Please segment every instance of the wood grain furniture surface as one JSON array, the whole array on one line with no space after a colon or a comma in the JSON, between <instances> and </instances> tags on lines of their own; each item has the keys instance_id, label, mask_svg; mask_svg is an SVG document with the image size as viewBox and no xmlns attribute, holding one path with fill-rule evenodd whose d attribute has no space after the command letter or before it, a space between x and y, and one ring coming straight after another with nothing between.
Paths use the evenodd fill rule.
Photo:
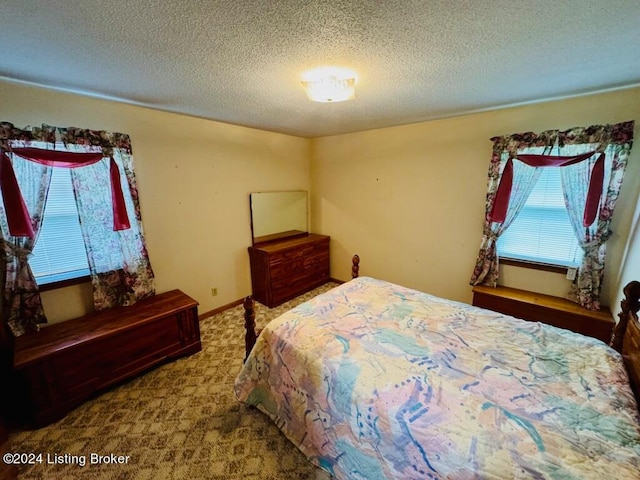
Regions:
<instances>
[{"instance_id":1,"label":"wood grain furniture surface","mask_svg":"<svg viewBox=\"0 0 640 480\"><path fill-rule=\"evenodd\" d=\"M608 309L604 308L597 312L587 310L573 302L562 298L502 286L494 287L479 285L473 287L473 305L502 313L529 321L538 321L596 338L608 344L611 339L614 323L611 313Z\"/></svg>"},{"instance_id":2,"label":"wood grain furniture surface","mask_svg":"<svg viewBox=\"0 0 640 480\"><path fill-rule=\"evenodd\" d=\"M24 387L27 407L27 421L34 426L42 426L61 418L73 408L98 392L165 361L201 351L201 344L196 301L179 290L173 290L140 301L131 306L112 308L46 327L37 332L26 334L15 339L13 363L14 370Z\"/></svg>"},{"instance_id":3,"label":"wood grain furniture surface","mask_svg":"<svg viewBox=\"0 0 640 480\"><path fill-rule=\"evenodd\" d=\"M640 309L640 282L636 281L632 281L625 285L623 292L624 295L621 301L621 310L618 315L619 319L614 330L611 342L612 347L621 353L629 376L630 383L640 407L640 323L638 317L638 312Z\"/></svg>"},{"instance_id":4,"label":"wood grain furniture surface","mask_svg":"<svg viewBox=\"0 0 640 480\"><path fill-rule=\"evenodd\" d=\"M257 245L248 248L250 259L253 299L271 308L321 285L329 281L330 275L329 236L314 234Z\"/></svg>"},{"instance_id":5,"label":"wood grain furniture surface","mask_svg":"<svg viewBox=\"0 0 640 480\"><path fill-rule=\"evenodd\" d=\"M260 333L260 331L256 330L255 313L254 300L253 296L248 296L243 299L244 317L245 321L244 325L245 331L245 361L255 344ZM352 279L359 278L359 268L360 258L357 254L352 257Z\"/></svg>"}]
</instances>

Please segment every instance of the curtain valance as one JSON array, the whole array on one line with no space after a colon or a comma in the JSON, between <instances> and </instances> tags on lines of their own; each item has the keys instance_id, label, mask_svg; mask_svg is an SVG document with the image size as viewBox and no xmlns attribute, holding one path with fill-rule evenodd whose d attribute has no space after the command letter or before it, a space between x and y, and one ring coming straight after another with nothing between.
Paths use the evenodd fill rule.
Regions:
<instances>
[{"instance_id":1,"label":"curtain valance","mask_svg":"<svg viewBox=\"0 0 640 480\"><path fill-rule=\"evenodd\" d=\"M535 147L548 147L556 145L560 147L577 144L596 144L600 147L595 150L600 151L609 144L614 145L622 145L632 143L633 139L634 121L628 121L613 125L595 125L587 127L575 127L566 131L554 130L549 130L539 133L529 132L491 137L494 152L509 152L509 156L516 157L519 149Z\"/></svg>"},{"instance_id":2,"label":"curtain valance","mask_svg":"<svg viewBox=\"0 0 640 480\"><path fill-rule=\"evenodd\" d=\"M604 176L604 164L605 156L603 152L598 154L594 150L581 155L567 156L524 154L518 155L514 158L532 167L560 167L569 166L589 159L597 154L597 158L591 173L588 194L583 215L583 226L587 227L593 223L596 217L602 192ZM492 222L504 222L507 214L513 179L513 158L509 157L505 166L498 188L490 216Z\"/></svg>"},{"instance_id":3,"label":"curtain valance","mask_svg":"<svg viewBox=\"0 0 640 480\"><path fill-rule=\"evenodd\" d=\"M110 157L115 149L122 150L131 155L132 153L131 143L129 135L121 133L91 130L72 127L56 127L44 124L39 127L26 127L22 129L15 127L11 122L0 122L0 148L6 151L10 146L17 147L27 146L34 141L51 143L52 147L58 142L68 145L83 145L89 150L102 152L103 156Z\"/></svg>"},{"instance_id":4,"label":"curtain valance","mask_svg":"<svg viewBox=\"0 0 640 480\"><path fill-rule=\"evenodd\" d=\"M30 219L30 215L23 199L7 152L0 148L0 183L3 193L3 200L11 236L35 238L35 234ZM63 168L77 168L91 165L103 159L103 152L69 152L28 147L13 147L9 146L9 153L45 166ZM110 176L114 231L123 230L130 228L130 224L123 195L119 170L113 158L110 156ZM11 140L6 142L11 145Z\"/></svg>"}]
</instances>

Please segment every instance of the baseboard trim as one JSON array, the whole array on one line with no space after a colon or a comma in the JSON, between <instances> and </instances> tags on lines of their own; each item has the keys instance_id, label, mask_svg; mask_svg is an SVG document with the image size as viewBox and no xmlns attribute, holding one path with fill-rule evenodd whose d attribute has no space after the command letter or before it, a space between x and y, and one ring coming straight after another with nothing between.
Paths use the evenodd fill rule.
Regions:
<instances>
[{"instance_id":1,"label":"baseboard trim","mask_svg":"<svg viewBox=\"0 0 640 480\"><path fill-rule=\"evenodd\" d=\"M223 312L229 309L237 306L243 303L244 298L242 298L209 311L199 314L198 317L201 322L204 319Z\"/></svg>"},{"instance_id":2,"label":"baseboard trim","mask_svg":"<svg viewBox=\"0 0 640 480\"><path fill-rule=\"evenodd\" d=\"M198 317L200 321L204 320L204 319L223 312L231 308L233 308L243 303L245 297L241 298L232 302L216 308L212 310L199 314ZM346 283L342 280L335 279L333 278L329 278L329 282L332 282L340 284Z\"/></svg>"}]
</instances>

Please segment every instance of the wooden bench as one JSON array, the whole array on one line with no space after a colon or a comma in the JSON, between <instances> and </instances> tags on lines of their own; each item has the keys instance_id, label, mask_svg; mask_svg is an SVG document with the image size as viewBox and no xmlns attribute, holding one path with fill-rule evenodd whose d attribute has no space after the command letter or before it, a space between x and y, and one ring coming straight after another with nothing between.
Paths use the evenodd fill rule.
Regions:
<instances>
[{"instance_id":1,"label":"wooden bench","mask_svg":"<svg viewBox=\"0 0 640 480\"><path fill-rule=\"evenodd\" d=\"M543 322L554 326L597 338L608 344L611 339L614 323L611 312L605 307L596 312L587 310L577 304L566 299L502 286L494 287L479 285L473 288L473 305L492 310L526 320Z\"/></svg>"},{"instance_id":2,"label":"wooden bench","mask_svg":"<svg viewBox=\"0 0 640 480\"><path fill-rule=\"evenodd\" d=\"M130 307L118 307L93 313L82 317L44 327L39 331L20 336L14 341L13 368L25 395L26 419L32 426L39 427L60 419L72 409L93 395L165 361L200 351L201 347L197 309L198 303L178 289L139 301Z\"/></svg>"}]
</instances>

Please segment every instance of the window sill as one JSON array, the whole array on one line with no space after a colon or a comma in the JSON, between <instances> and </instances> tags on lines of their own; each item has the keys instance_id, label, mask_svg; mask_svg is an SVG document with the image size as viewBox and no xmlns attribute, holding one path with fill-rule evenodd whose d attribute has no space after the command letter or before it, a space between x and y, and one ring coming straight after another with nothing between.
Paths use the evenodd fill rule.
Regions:
<instances>
[{"instance_id":1,"label":"window sill","mask_svg":"<svg viewBox=\"0 0 640 480\"><path fill-rule=\"evenodd\" d=\"M89 282L92 278L88 275L84 276L53 282L37 286L40 292L54 290L60 288L66 287L83 283Z\"/></svg>"},{"instance_id":2,"label":"window sill","mask_svg":"<svg viewBox=\"0 0 640 480\"><path fill-rule=\"evenodd\" d=\"M499 261L500 265L506 265L545 271L556 273L567 274L569 267L557 265L548 264L544 263L532 262L522 260L507 258L500 258Z\"/></svg>"}]
</instances>

